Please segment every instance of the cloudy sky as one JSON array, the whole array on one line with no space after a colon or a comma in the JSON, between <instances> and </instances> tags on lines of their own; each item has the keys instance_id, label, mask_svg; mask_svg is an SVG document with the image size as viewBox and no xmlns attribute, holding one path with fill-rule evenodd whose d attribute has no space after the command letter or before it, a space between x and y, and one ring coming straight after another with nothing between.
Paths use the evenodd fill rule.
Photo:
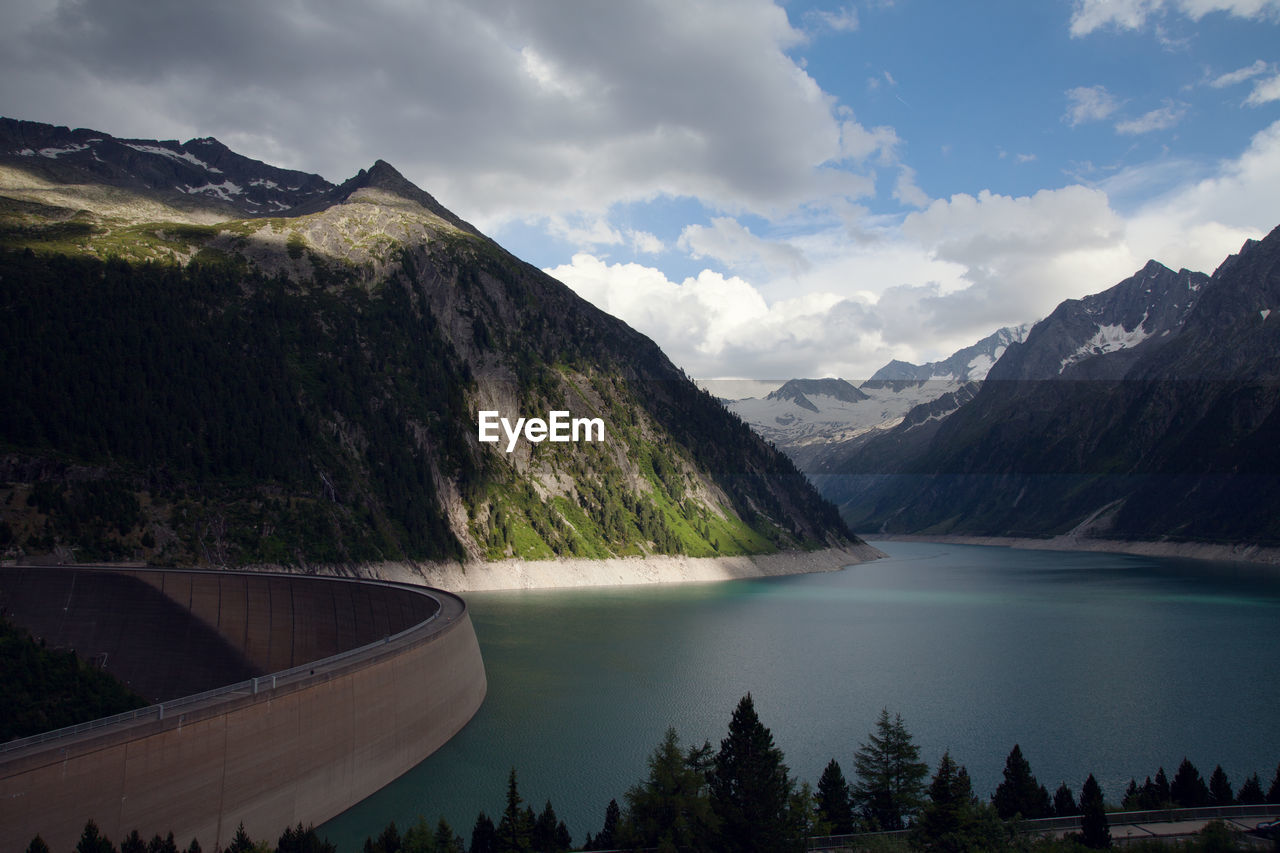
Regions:
<instances>
[{"instance_id":1,"label":"cloudy sky","mask_svg":"<svg viewBox=\"0 0 1280 853\"><path fill-rule=\"evenodd\" d=\"M828 2L743 0L302 0L177 3L166 0L0 0L0 115L96 129L121 137L186 139L212 135L246 155L341 181L381 157L513 251L651 336L695 377L868 376L892 357L920 363L947 355L1001 327L1043 317L1060 300L1102 290L1152 259L1208 272L1243 243L1280 225L1280 0L855 0Z\"/></svg>"}]
</instances>

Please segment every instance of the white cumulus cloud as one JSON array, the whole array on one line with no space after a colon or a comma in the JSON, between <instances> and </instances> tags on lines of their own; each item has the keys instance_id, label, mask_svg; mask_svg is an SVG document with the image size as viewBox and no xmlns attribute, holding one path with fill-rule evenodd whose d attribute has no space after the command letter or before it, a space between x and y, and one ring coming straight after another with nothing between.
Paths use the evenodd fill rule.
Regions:
<instances>
[{"instance_id":1,"label":"white cumulus cloud","mask_svg":"<svg viewBox=\"0 0 1280 853\"><path fill-rule=\"evenodd\" d=\"M729 218L684 239L690 249L695 241L712 257L747 272L731 276L707 270L676 283L657 269L637 264L612 264L586 253L549 272L584 296L654 338L677 363L696 376L771 379L830 375L865 379L893 357L920 363L946 356L1000 328L1043 317L1061 301L1101 291L1134 273L1152 258L1172 267L1210 272L1247 239L1259 238L1276 225L1275 199L1280 196L1280 120L1256 134L1242 154L1213 165L1202 178L1177 184L1160 196L1122 215L1108 195L1150 175L1121 173L1099 186L1071 185L1018 197L985 191L935 200L899 222L878 220L851 206L848 224L790 238L785 245L802 254L807 264L799 273L777 260L768 268L758 258L773 245ZM1188 164L1174 165L1174 173L1189 172Z\"/></svg>"},{"instance_id":2,"label":"white cumulus cloud","mask_svg":"<svg viewBox=\"0 0 1280 853\"><path fill-rule=\"evenodd\" d=\"M787 243L762 239L736 220L728 217L713 217L710 226L686 225L678 241L678 247L687 252L695 259L712 258L722 261L731 268L742 270L759 270L768 274L788 275L794 277L810 266L802 251Z\"/></svg>"},{"instance_id":3,"label":"white cumulus cloud","mask_svg":"<svg viewBox=\"0 0 1280 853\"><path fill-rule=\"evenodd\" d=\"M1280 120L1255 135L1240 157L1222 161L1210 176L1179 187L1143 206L1127 223L1127 237L1135 257L1154 258L1169 266L1210 272L1230 253L1237 251L1245 239L1258 239L1278 224L1276 200L1280 195Z\"/></svg>"}]
</instances>

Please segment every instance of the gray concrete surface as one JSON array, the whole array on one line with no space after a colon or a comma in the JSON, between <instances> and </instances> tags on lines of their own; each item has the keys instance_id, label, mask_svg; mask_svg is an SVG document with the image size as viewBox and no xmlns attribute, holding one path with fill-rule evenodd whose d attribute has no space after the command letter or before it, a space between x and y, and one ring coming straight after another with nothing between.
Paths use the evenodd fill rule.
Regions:
<instances>
[{"instance_id":1,"label":"gray concrete surface","mask_svg":"<svg viewBox=\"0 0 1280 853\"><path fill-rule=\"evenodd\" d=\"M154 693L172 698L130 718L44 740L0 746L0 850L21 850L37 832L56 850L73 848L88 817L116 842L135 827L146 837L172 831L183 846L195 836L206 850L227 844L241 821L254 838L274 840L287 825L321 823L409 770L460 730L479 708L488 687L478 645L464 602L447 593L402 585L298 576L132 569L99 572L41 567L37 569L0 569L0 602L18 622L80 649L95 650ZM171 697L204 679L219 687L248 675L255 679L195 701Z\"/></svg>"}]
</instances>

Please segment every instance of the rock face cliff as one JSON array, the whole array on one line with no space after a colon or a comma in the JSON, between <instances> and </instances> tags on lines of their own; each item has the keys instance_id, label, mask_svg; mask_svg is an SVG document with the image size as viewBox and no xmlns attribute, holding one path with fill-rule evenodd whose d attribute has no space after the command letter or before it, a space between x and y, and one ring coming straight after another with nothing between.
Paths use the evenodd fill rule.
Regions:
<instances>
[{"instance_id":1,"label":"rock face cliff","mask_svg":"<svg viewBox=\"0 0 1280 853\"><path fill-rule=\"evenodd\" d=\"M341 185L244 158L209 138L184 143L113 139L105 134L0 119L0 359L0 548L14 554L224 565L555 556L604 557L657 553L714 556L849 543L848 530L793 465L687 379L652 342L504 250L381 161ZM478 412L546 419L553 410L603 422L605 439L569 441L480 442Z\"/></svg>"},{"instance_id":2,"label":"rock face cliff","mask_svg":"<svg viewBox=\"0 0 1280 853\"><path fill-rule=\"evenodd\" d=\"M890 532L1039 537L1068 534L1100 538L1270 544L1280 543L1280 329L1272 312L1280 307L1280 232L1279 228L1260 242L1249 242L1210 277L1186 271L1175 272L1153 262L1106 292L1064 303L994 364L978 393L929 433L913 440L905 427L866 443L842 467L819 478L824 493L838 501L854 529Z\"/></svg>"}]
</instances>

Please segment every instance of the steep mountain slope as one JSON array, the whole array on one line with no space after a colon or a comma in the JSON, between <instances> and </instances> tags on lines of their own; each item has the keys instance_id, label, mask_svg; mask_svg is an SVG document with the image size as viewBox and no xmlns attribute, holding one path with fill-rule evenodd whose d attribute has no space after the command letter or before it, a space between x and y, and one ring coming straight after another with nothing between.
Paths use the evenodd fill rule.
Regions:
<instances>
[{"instance_id":1,"label":"steep mountain slope","mask_svg":"<svg viewBox=\"0 0 1280 853\"><path fill-rule=\"evenodd\" d=\"M1073 378L1120 379L1134 359L1150 352L1181 330L1210 278L1206 274L1184 270L1175 272L1152 260L1135 274L1103 292L1075 300L1064 301L1050 315L1036 325L1022 345L1012 346L986 376L992 381L1035 381L1051 379L1073 371ZM1103 360L1095 356L1123 353Z\"/></svg>"},{"instance_id":2,"label":"steep mountain slope","mask_svg":"<svg viewBox=\"0 0 1280 853\"><path fill-rule=\"evenodd\" d=\"M1280 231L1224 261L1211 279L1198 273L1172 271L1153 263L1106 293L1065 304L1034 328L1023 345L1010 347L973 400L944 421L927 441L912 443L900 433L867 443L841 471L820 481L825 494L838 500L855 530L1009 536L1074 535L1117 538L1275 543L1280 535L1280 328L1270 319L1273 306L1280 307Z\"/></svg>"},{"instance_id":3,"label":"steep mountain slope","mask_svg":"<svg viewBox=\"0 0 1280 853\"><path fill-rule=\"evenodd\" d=\"M652 342L494 244L381 161L340 186L238 157L214 141L148 142L5 120L0 123L0 359L0 548L28 554L54 552L82 559L131 558L174 563L331 563L394 559L666 553L735 554L850 541L836 513L786 460L682 375ZM561 410L604 423L604 441L487 443L478 440L479 411L491 409L512 420Z\"/></svg>"}]
</instances>

